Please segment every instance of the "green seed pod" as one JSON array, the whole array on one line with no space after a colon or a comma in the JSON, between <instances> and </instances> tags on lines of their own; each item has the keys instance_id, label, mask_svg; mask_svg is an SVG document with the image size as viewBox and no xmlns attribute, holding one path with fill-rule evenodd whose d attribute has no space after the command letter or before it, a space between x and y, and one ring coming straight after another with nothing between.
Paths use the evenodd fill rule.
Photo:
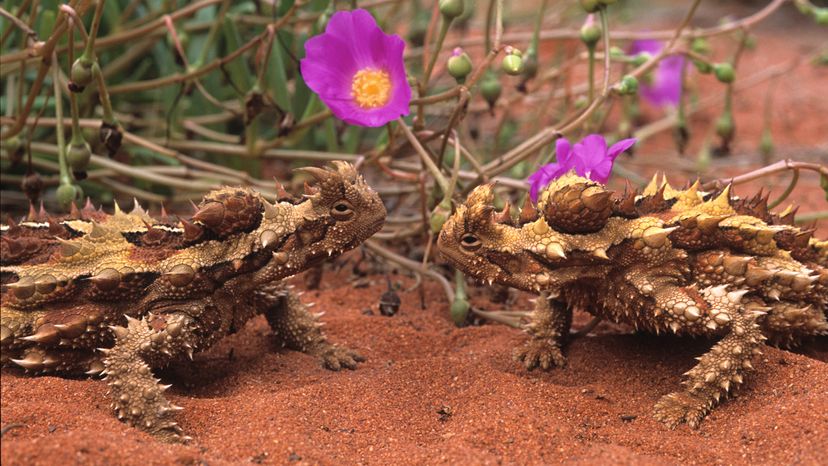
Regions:
<instances>
[{"instance_id":1,"label":"green seed pod","mask_svg":"<svg viewBox=\"0 0 828 466\"><path fill-rule=\"evenodd\" d=\"M450 75L456 79L458 83L464 82L466 77L472 70L472 64L469 56L459 48L457 48L453 51L453 55L447 60L447 69Z\"/></svg>"},{"instance_id":2,"label":"green seed pod","mask_svg":"<svg viewBox=\"0 0 828 466\"><path fill-rule=\"evenodd\" d=\"M704 38L699 37L694 39L691 44L691 50L696 53L704 55L708 54L710 51L710 46L708 41Z\"/></svg>"},{"instance_id":3,"label":"green seed pod","mask_svg":"<svg viewBox=\"0 0 828 466\"><path fill-rule=\"evenodd\" d=\"M636 67L643 65L646 62L652 58L652 55L648 52L641 52L637 54L632 58L632 64Z\"/></svg>"},{"instance_id":4,"label":"green seed pod","mask_svg":"<svg viewBox=\"0 0 828 466\"><path fill-rule=\"evenodd\" d=\"M814 8L812 12L814 18L817 24L822 25L828 25L828 8Z\"/></svg>"},{"instance_id":5,"label":"green seed pod","mask_svg":"<svg viewBox=\"0 0 828 466\"><path fill-rule=\"evenodd\" d=\"M439 0L439 8L440 12L446 19L451 20L463 14L464 8L464 0Z\"/></svg>"},{"instance_id":6,"label":"green seed pod","mask_svg":"<svg viewBox=\"0 0 828 466\"><path fill-rule=\"evenodd\" d=\"M64 210L68 210L72 202L81 200L83 196L83 190L78 186L70 184L61 184L57 189L56 196L59 203Z\"/></svg>"},{"instance_id":7,"label":"green seed pod","mask_svg":"<svg viewBox=\"0 0 828 466\"><path fill-rule=\"evenodd\" d=\"M580 30L580 39L589 47L594 47L598 42L601 39L602 33L600 26L596 23L592 14L590 14Z\"/></svg>"},{"instance_id":8,"label":"green seed pod","mask_svg":"<svg viewBox=\"0 0 828 466\"><path fill-rule=\"evenodd\" d=\"M508 74L513 76L521 74L523 67L523 60L519 55L515 54L512 54L505 56L501 63L501 66L504 72Z\"/></svg>"},{"instance_id":9,"label":"green seed pod","mask_svg":"<svg viewBox=\"0 0 828 466\"><path fill-rule=\"evenodd\" d=\"M598 0L580 0L580 3L583 9L588 13L593 13L599 10L602 5Z\"/></svg>"},{"instance_id":10,"label":"green seed pod","mask_svg":"<svg viewBox=\"0 0 828 466\"><path fill-rule=\"evenodd\" d=\"M502 87L498 78L493 73L489 73L483 80L480 85L481 94L489 105L490 109L492 109L500 96L502 91Z\"/></svg>"},{"instance_id":11,"label":"green seed pod","mask_svg":"<svg viewBox=\"0 0 828 466\"><path fill-rule=\"evenodd\" d=\"M523 70L522 72L523 76L526 80L534 78L537 74L538 68L537 54L533 51L529 50L523 58Z\"/></svg>"},{"instance_id":12,"label":"green seed pod","mask_svg":"<svg viewBox=\"0 0 828 466\"><path fill-rule=\"evenodd\" d=\"M766 129L763 133L760 140L759 150L764 160L769 161L774 155L775 149L771 132Z\"/></svg>"},{"instance_id":13,"label":"green seed pod","mask_svg":"<svg viewBox=\"0 0 828 466\"><path fill-rule=\"evenodd\" d=\"M78 141L72 141L69 146L66 155L67 162L74 171L85 171L90 161L92 153L89 145L85 140L81 139Z\"/></svg>"},{"instance_id":14,"label":"green seed pod","mask_svg":"<svg viewBox=\"0 0 828 466\"><path fill-rule=\"evenodd\" d=\"M733 118L731 112L725 112L717 119L716 126L716 132L719 137L726 141L731 141L735 132L735 126Z\"/></svg>"},{"instance_id":15,"label":"green seed pod","mask_svg":"<svg viewBox=\"0 0 828 466\"><path fill-rule=\"evenodd\" d=\"M433 210L429 220L431 232L434 234L438 234L441 230L444 223L451 214L451 203L443 199Z\"/></svg>"},{"instance_id":16,"label":"green seed pod","mask_svg":"<svg viewBox=\"0 0 828 466\"><path fill-rule=\"evenodd\" d=\"M735 73L733 68L730 63L718 63L713 66L714 73L716 77L720 82L725 83L730 83L734 81L735 77Z\"/></svg>"},{"instance_id":17,"label":"green seed pod","mask_svg":"<svg viewBox=\"0 0 828 466\"><path fill-rule=\"evenodd\" d=\"M620 47L616 46L612 46L610 49L610 55L611 59L620 59L626 57L625 53Z\"/></svg>"},{"instance_id":18,"label":"green seed pod","mask_svg":"<svg viewBox=\"0 0 828 466\"><path fill-rule=\"evenodd\" d=\"M630 75L625 75L620 82L616 87L618 92L623 95L632 95L636 93L638 89L638 80L634 77Z\"/></svg>"},{"instance_id":19,"label":"green seed pod","mask_svg":"<svg viewBox=\"0 0 828 466\"><path fill-rule=\"evenodd\" d=\"M86 86L90 84L93 78L93 73L92 68L93 62L82 56L80 58L76 59L71 68L70 77L71 82L69 88L74 92L82 92Z\"/></svg>"}]
</instances>

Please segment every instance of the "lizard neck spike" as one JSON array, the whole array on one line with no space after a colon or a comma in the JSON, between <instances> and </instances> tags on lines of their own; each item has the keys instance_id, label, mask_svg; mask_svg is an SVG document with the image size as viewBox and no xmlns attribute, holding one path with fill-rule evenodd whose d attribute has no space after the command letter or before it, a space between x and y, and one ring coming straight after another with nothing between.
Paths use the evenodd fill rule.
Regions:
<instances>
[{"instance_id":1,"label":"lizard neck spike","mask_svg":"<svg viewBox=\"0 0 828 466\"><path fill-rule=\"evenodd\" d=\"M289 193L285 189L282 183L275 179L276 187L276 200L279 202L287 202L294 203L295 201L294 197Z\"/></svg>"},{"instance_id":2,"label":"lizard neck spike","mask_svg":"<svg viewBox=\"0 0 828 466\"><path fill-rule=\"evenodd\" d=\"M728 184L716 198L712 202L714 205L722 207L730 207L730 193L732 184Z\"/></svg>"},{"instance_id":3,"label":"lizard neck spike","mask_svg":"<svg viewBox=\"0 0 828 466\"><path fill-rule=\"evenodd\" d=\"M184 231L183 237L186 242L194 242L199 240L204 233L204 229L200 226L193 223L185 219L178 218L180 222Z\"/></svg>"},{"instance_id":4,"label":"lizard neck spike","mask_svg":"<svg viewBox=\"0 0 828 466\"><path fill-rule=\"evenodd\" d=\"M528 195L525 198L524 204L520 211L519 217L518 221L520 225L528 224L537 220L540 215Z\"/></svg>"},{"instance_id":5,"label":"lizard neck spike","mask_svg":"<svg viewBox=\"0 0 828 466\"><path fill-rule=\"evenodd\" d=\"M216 201L212 201L207 203L196 211L192 217L192 221L197 221L203 224L212 230L214 230L221 226L225 216L225 206L221 203Z\"/></svg>"},{"instance_id":6,"label":"lizard neck spike","mask_svg":"<svg viewBox=\"0 0 828 466\"><path fill-rule=\"evenodd\" d=\"M114 215L119 215L123 214L123 212L118 203L117 200L113 200L114 210Z\"/></svg>"},{"instance_id":7,"label":"lizard neck spike","mask_svg":"<svg viewBox=\"0 0 828 466\"><path fill-rule=\"evenodd\" d=\"M495 213L494 218L494 222L502 224L512 225L511 208L511 202L506 202L505 206L501 212Z\"/></svg>"},{"instance_id":8,"label":"lizard neck spike","mask_svg":"<svg viewBox=\"0 0 828 466\"><path fill-rule=\"evenodd\" d=\"M635 204L637 191L631 184L628 179L625 179L625 188L623 196L615 201L614 211L619 214L625 217L632 217L636 216L636 211Z\"/></svg>"},{"instance_id":9,"label":"lizard neck spike","mask_svg":"<svg viewBox=\"0 0 828 466\"><path fill-rule=\"evenodd\" d=\"M70 214L69 212L70 219L76 220L82 218L81 213L78 208L75 202L73 200L70 204Z\"/></svg>"},{"instance_id":10,"label":"lizard neck spike","mask_svg":"<svg viewBox=\"0 0 828 466\"><path fill-rule=\"evenodd\" d=\"M28 214L25 219L25 221L32 222L38 221L37 220L37 212L32 202L30 202L29 205L29 209Z\"/></svg>"},{"instance_id":11,"label":"lizard neck spike","mask_svg":"<svg viewBox=\"0 0 828 466\"><path fill-rule=\"evenodd\" d=\"M321 192L320 191L318 187L312 186L307 182L305 182L303 186L304 194L307 197L312 198Z\"/></svg>"},{"instance_id":12,"label":"lizard neck spike","mask_svg":"<svg viewBox=\"0 0 828 466\"><path fill-rule=\"evenodd\" d=\"M132 215L138 215L142 216L146 215L146 212L142 207L137 199L138 198L133 198L134 203L133 208L131 212Z\"/></svg>"}]
</instances>

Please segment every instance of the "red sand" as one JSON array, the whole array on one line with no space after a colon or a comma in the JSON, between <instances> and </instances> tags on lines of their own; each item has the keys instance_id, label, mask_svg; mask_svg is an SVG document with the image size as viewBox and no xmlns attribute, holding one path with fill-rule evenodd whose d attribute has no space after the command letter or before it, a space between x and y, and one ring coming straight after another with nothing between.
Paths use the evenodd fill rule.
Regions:
<instances>
[{"instance_id":1,"label":"red sand","mask_svg":"<svg viewBox=\"0 0 828 466\"><path fill-rule=\"evenodd\" d=\"M179 422L195 440L189 445L166 445L116 420L109 408L104 381L23 376L18 370L2 371L2 464L211 464L261 463L276 464L533 464L828 464L828 338L804 348L805 355L768 348L743 388L709 415L698 431L682 426L671 432L652 418L652 406L662 395L678 389L682 375L712 343L708 341L629 334L625 329L603 324L590 336L575 341L568 350L569 367L548 372L527 372L511 360L511 349L524 338L518 330L496 324L458 329L450 322L441 290L427 281L428 308L419 309L419 292L401 293L404 305L395 317L379 317L375 306L386 286L381 276L368 288L352 289L345 274L326 273L321 292L308 292L303 299L319 302L331 339L359 350L368 360L356 370L337 373L324 370L312 357L276 348L263 317L255 320L237 335L227 338L183 373L163 375L173 402L184 407ZM823 97L826 69L802 65L777 89L774 133L779 155L817 162L826 143L828 100ZM783 22L769 35L759 35L760 53L746 53L744 75L782 61L801 44L814 44L807 27L791 40L791 25ZM734 108L738 129L735 152L753 152L761 130L762 86L754 93L737 95ZM816 177L805 173L791 198L802 205L801 213L827 208ZM689 154L694 154L718 108L694 117L694 135ZM672 142L667 133L646 144L648 152L670 153ZM770 183L781 193L789 174L736 189L739 194ZM734 165L745 158L732 158L725 177L757 167L755 159L747 165ZM644 175L657 170L646 166L648 154L639 151L634 160ZM491 311L504 308L476 295L475 303ZM720 91L722 87L707 77L703 88ZM522 295L512 309L527 309L527 296ZM828 228L823 220L818 236L827 237ZM361 313L371 304L374 316ZM576 327L588 319L579 314ZM413 280L398 278L407 287Z\"/></svg>"},{"instance_id":2,"label":"red sand","mask_svg":"<svg viewBox=\"0 0 828 466\"><path fill-rule=\"evenodd\" d=\"M178 420L195 441L188 446L159 444L151 437L116 420L109 410L104 381L23 376L15 370L2 371L2 425L21 424L3 434L2 464L55 464L59 460L95 464L226 464L242 462L328 464L433 464L567 463L704 464L824 463L828 436L828 348L810 351L820 359L768 348L749 382L736 396L715 410L696 432L684 426L670 432L651 417L652 405L664 394L677 389L682 375L711 343L698 340L623 334L624 330L602 324L592 336L576 340L568 351L569 367L548 372L527 372L511 361L511 348L522 339L520 332L499 324L457 329L447 318L447 310L437 286L427 285L428 307L421 311L418 292L402 293L401 313L391 317L362 314L367 303L376 303L384 288L383 279L368 288L352 289L344 274L327 273L322 291L303 296L326 310L327 333L335 341L357 348L369 360L355 371L329 372L307 355L275 348L263 317L252 321L245 329L197 359L191 374L166 374L165 382L175 384L169 395L174 403L185 407ZM513 309L528 306L523 295ZM588 316L580 315L575 325L582 325Z\"/></svg>"}]
</instances>

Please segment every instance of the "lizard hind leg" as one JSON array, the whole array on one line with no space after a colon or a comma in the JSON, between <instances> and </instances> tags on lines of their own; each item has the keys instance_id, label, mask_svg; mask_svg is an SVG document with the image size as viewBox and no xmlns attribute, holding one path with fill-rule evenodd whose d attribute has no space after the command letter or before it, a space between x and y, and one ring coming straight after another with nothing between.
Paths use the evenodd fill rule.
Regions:
<instances>
[{"instance_id":1,"label":"lizard hind leg","mask_svg":"<svg viewBox=\"0 0 828 466\"><path fill-rule=\"evenodd\" d=\"M317 320L325 313L318 313L314 314L309 311L310 306L303 303L298 293L292 292L289 287L280 286L275 289L267 290L266 307L264 313L271 327L281 340L284 345L290 348L318 357L325 368L336 371L344 368L351 369L356 369L358 363L365 360L362 356L348 348L333 344L328 341L321 329L323 324Z\"/></svg>"},{"instance_id":2,"label":"lizard hind leg","mask_svg":"<svg viewBox=\"0 0 828 466\"><path fill-rule=\"evenodd\" d=\"M169 442L188 441L189 437L183 435L182 430L172 419L172 415L183 409L170 403L163 394L170 386L158 384L160 380L153 376L152 368L162 366L191 352L196 340L193 318L185 314L176 313L154 317L150 315L139 320L127 316L127 327L111 327L116 336L115 346L109 349L98 349L105 355L103 360L105 379L109 383L113 409L119 419L148 432L160 439Z\"/></svg>"},{"instance_id":3,"label":"lizard hind leg","mask_svg":"<svg viewBox=\"0 0 828 466\"><path fill-rule=\"evenodd\" d=\"M698 428L702 420L722 397L727 395L731 388L742 383L744 374L752 368L751 360L754 355L762 353L759 349L765 339L757 321L758 317L764 314L766 308L756 307L747 308L741 299L744 293L740 291L727 292L724 286L702 289L702 294L711 308L709 314L705 319L715 319L719 322L727 320L726 335L706 353L698 358L698 364L687 372L683 383L685 390L665 395L655 406L655 417L672 429L685 421L693 428Z\"/></svg>"}]
</instances>

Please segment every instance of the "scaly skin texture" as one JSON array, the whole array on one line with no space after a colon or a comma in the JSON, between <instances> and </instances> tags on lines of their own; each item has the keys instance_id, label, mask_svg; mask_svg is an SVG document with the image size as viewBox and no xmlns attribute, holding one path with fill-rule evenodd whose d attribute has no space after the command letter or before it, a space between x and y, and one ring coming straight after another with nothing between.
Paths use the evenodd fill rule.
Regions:
<instances>
[{"instance_id":1,"label":"scaly skin texture","mask_svg":"<svg viewBox=\"0 0 828 466\"><path fill-rule=\"evenodd\" d=\"M695 428L721 398L743 380L763 342L790 347L811 336L828 334L825 309L828 302L828 242L812 238L811 231L794 227L791 207L780 215L768 213L766 196L741 199L731 196L729 187L718 193L700 193L698 182L685 190L677 190L655 178L640 196L628 188L624 195L616 198L601 185L570 173L553 182L541 195L537 207L527 202L516 221L507 209L499 213L492 211L493 187L486 184L475 189L441 229L438 244L443 256L465 273L485 282L494 282L541 294L525 328L531 338L513 355L529 369L565 365L562 342L568 334L572 310L578 308L614 322L628 324L641 331L715 337L718 341L685 376L683 390L666 395L655 405L655 416L672 429L684 422Z\"/></svg>"},{"instance_id":2,"label":"scaly skin texture","mask_svg":"<svg viewBox=\"0 0 828 466\"><path fill-rule=\"evenodd\" d=\"M349 349L328 343L316 318L282 280L355 247L381 228L387 213L380 199L350 164L335 161L333 169L303 168L318 181L315 187L307 186L303 201L268 203L261 195L246 188L223 188L207 194L191 220L153 219L138 206L128 214L117 208L112 216L88 207L60 220L32 211L28 221L3 227L0 242L2 249L2 296L0 329L2 333L2 365L21 366L29 373L102 374L109 385L116 417L167 441L187 440L172 417L180 408L167 402L153 370L180 361L186 361L224 336L235 332L254 316L263 314L285 346L317 356L325 367L334 370L355 368L361 357Z\"/></svg>"}]
</instances>

